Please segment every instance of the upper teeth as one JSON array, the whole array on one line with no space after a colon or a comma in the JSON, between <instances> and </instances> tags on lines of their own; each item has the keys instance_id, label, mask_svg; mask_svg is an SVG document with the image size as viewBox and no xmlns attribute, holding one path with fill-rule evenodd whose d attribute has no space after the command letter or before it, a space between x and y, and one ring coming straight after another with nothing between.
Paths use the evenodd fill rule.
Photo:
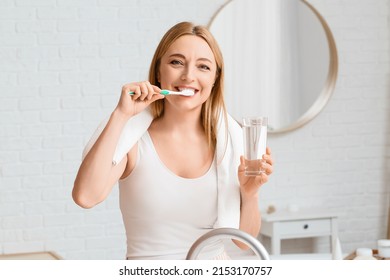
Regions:
<instances>
[{"instance_id":1,"label":"upper teeth","mask_svg":"<svg viewBox=\"0 0 390 280\"><path fill-rule=\"evenodd\" d=\"M179 91L182 92L187 92L187 93L191 92L193 95L195 91L194 89L186 88L179 88Z\"/></svg>"}]
</instances>

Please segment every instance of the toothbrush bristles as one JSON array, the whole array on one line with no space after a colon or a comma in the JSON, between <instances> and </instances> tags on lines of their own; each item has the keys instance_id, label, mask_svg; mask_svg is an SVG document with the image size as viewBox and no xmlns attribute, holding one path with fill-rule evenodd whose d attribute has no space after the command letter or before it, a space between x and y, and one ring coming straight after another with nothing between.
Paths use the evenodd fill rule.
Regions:
<instances>
[{"instance_id":1,"label":"toothbrush bristles","mask_svg":"<svg viewBox=\"0 0 390 280\"><path fill-rule=\"evenodd\" d=\"M189 89L186 89L180 92L181 94L186 96L190 96L194 95L194 91Z\"/></svg>"}]
</instances>

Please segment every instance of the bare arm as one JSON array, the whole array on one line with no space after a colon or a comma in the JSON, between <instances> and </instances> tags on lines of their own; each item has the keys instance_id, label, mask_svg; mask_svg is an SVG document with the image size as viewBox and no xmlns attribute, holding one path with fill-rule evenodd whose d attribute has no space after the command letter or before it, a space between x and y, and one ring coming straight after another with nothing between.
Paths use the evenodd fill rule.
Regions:
<instances>
[{"instance_id":1,"label":"bare arm","mask_svg":"<svg viewBox=\"0 0 390 280\"><path fill-rule=\"evenodd\" d=\"M75 202L80 206L84 208L90 208L101 202L107 197L115 183L120 178L123 173L127 163L127 156L118 165L113 165L112 161L116 146L122 130L125 124L128 119L119 112L116 109L112 114L106 126L97 140L82 162L75 180L72 195Z\"/></svg>"},{"instance_id":2,"label":"bare arm","mask_svg":"<svg viewBox=\"0 0 390 280\"><path fill-rule=\"evenodd\" d=\"M259 189L262 185L268 181L268 177L273 171L273 160L271 156L271 152L269 148L267 148L267 151L263 158L266 162L264 165L265 172L258 176L245 176L244 159L245 158L241 157L241 163L238 169L238 174L240 183L241 197L240 229L250 234L256 238L259 233L261 225L261 217L258 202L258 195ZM248 249L248 246L238 241L233 241L242 249Z\"/></svg>"},{"instance_id":3,"label":"bare arm","mask_svg":"<svg viewBox=\"0 0 390 280\"><path fill-rule=\"evenodd\" d=\"M153 102L159 99L163 98L158 87L153 86L148 82L134 83L123 85L121 96L117 106L111 115L109 120L106 126L97 140L82 162L75 180L72 196L76 204L84 208L90 208L101 202L108 196L116 182L120 179L128 164L134 162L134 152L129 153L119 164L113 166L112 161L116 147L123 128L129 119L143 110ZM136 92L132 97L128 93L131 91Z\"/></svg>"},{"instance_id":4,"label":"bare arm","mask_svg":"<svg viewBox=\"0 0 390 280\"><path fill-rule=\"evenodd\" d=\"M255 237L259 234L261 223L261 216L258 203L258 197L256 194L256 196L244 198L241 199L241 204L240 225L240 229L250 234Z\"/></svg>"}]
</instances>

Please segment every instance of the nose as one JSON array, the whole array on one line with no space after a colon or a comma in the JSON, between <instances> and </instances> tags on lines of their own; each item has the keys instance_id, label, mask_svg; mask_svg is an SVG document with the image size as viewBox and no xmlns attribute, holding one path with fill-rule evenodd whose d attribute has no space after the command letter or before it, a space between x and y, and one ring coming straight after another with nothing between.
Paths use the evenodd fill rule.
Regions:
<instances>
[{"instance_id":1,"label":"nose","mask_svg":"<svg viewBox=\"0 0 390 280\"><path fill-rule=\"evenodd\" d=\"M182 73L181 75L181 79L184 81L191 82L195 80L195 75L193 67L192 67L189 65L184 68Z\"/></svg>"}]
</instances>

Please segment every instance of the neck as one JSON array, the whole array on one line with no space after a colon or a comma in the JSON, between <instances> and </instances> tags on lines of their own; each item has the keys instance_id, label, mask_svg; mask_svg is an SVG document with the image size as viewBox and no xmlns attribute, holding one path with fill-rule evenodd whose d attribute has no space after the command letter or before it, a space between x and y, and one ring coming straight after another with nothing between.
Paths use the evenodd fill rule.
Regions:
<instances>
[{"instance_id":1,"label":"neck","mask_svg":"<svg viewBox=\"0 0 390 280\"><path fill-rule=\"evenodd\" d=\"M163 116L160 120L160 124L165 129L173 131L186 133L191 134L195 132L203 132L203 127L201 121L201 109L200 109L185 112L179 111L181 112L170 110L165 110Z\"/></svg>"}]
</instances>

